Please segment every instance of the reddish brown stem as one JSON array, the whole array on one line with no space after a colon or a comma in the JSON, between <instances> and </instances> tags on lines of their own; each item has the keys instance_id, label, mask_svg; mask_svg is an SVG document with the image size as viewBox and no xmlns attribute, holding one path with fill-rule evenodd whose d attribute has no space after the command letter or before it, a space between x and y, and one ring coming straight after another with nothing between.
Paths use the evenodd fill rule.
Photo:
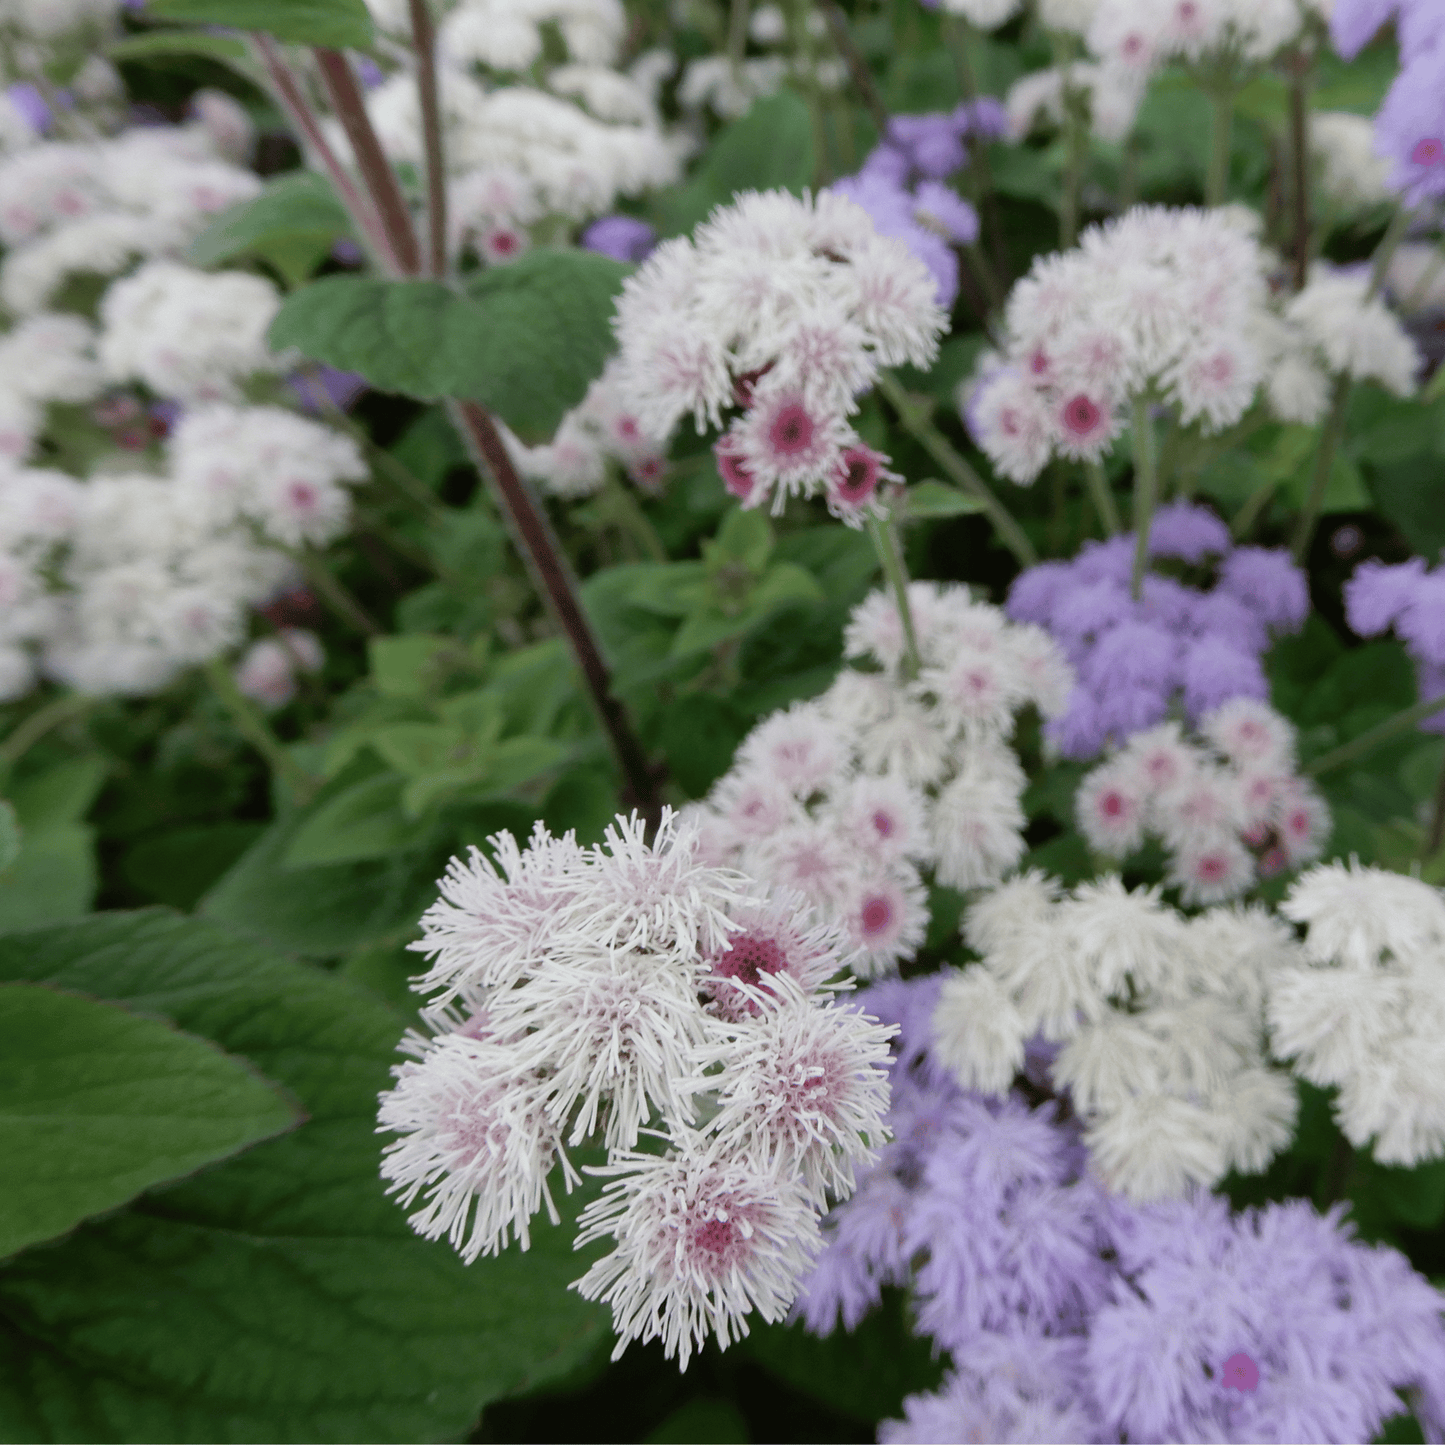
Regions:
<instances>
[{"instance_id":1,"label":"reddish brown stem","mask_svg":"<svg viewBox=\"0 0 1445 1445\"><path fill-rule=\"evenodd\" d=\"M310 105L275 42L268 36L256 32L251 38L272 83L276 97L305 142L327 173L340 199L362 235L383 265L392 270L396 270L396 263L385 231L376 212L358 189L328 142Z\"/></svg>"},{"instance_id":2,"label":"reddish brown stem","mask_svg":"<svg viewBox=\"0 0 1445 1445\"><path fill-rule=\"evenodd\" d=\"M880 142L887 139L889 118L868 65L853 39L846 16L837 0L827 0L821 8L835 46L848 69L858 95L874 122Z\"/></svg>"},{"instance_id":3,"label":"reddish brown stem","mask_svg":"<svg viewBox=\"0 0 1445 1445\"><path fill-rule=\"evenodd\" d=\"M439 278L445 275L447 266L447 233L446 184L443 160L441 119L435 57L435 32L427 0L409 0L418 70L417 74L426 162L430 266L431 274Z\"/></svg>"},{"instance_id":4,"label":"reddish brown stem","mask_svg":"<svg viewBox=\"0 0 1445 1445\"><path fill-rule=\"evenodd\" d=\"M476 402L449 402L453 420L483 472L487 476L536 584L570 643L590 697L623 774L625 806L634 807L655 826L661 814L660 781L632 729L624 708L612 693L609 670L578 597L577 585L544 512L515 468L489 411Z\"/></svg>"},{"instance_id":5,"label":"reddish brown stem","mask_svg":"<svg viewBox=\"0 0 1445 1445\"><path fill-rule=\"evenodd\" d=\"M314 51L333 109L349 140L360 173L376 207L398 270L404 275L416 275L421 269L420 253L409 210L393 170L381 148L365 108L364 97L344 53L319 46Z\"/></svg>"}]
</instances>

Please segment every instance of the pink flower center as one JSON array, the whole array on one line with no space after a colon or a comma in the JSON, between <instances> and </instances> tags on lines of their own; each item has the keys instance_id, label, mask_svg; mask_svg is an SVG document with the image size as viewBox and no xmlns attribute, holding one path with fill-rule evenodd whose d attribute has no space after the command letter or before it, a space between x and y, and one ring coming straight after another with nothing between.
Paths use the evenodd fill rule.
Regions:
<instances>
[{"instance_id":1,"label":"pink flower center","mask_svg":"<svg viewBox=\"0 0 1445 1445\"><path fill-rule=\"evenodd\" d=\"M706 1221L692 1230L692 1243L698 1251L716 1258L726 1255L731 1249L736 1239L736 1231L731 1221L714 1218Z\"/></svg>"},{"instance_id":2,"label":"pink flower center","mask_svg":"<svg viewBox=\"0 0 1445 1445\"><path fill-rule=\"evenodd\" d=\"M514 233L505 231L500 231L493 234L490 241L490 248L495 255L506 256L514 254L518 250L520 243L518 236Z\"/></svg>"},{"instance_id":3,"label":"pink flower center","mask_svg":"<svg viewBox=\"0 0 1445 1445\"><path fill-rule=\"evenodd\" d=\"M639 435L640 431L637 419L629 415L623 415L616 420L616 430L619 437L627 441L635 441Z\"/></svg>"},{"instance_id":4,"label":"pink flower center","mask_svg":"<svg viewBox=\"0 0 1445 1445\"><path fill-rule=\"evenodd\" d=\"M1100 813L1107 818L1114 819L1122 817L1127 809L1123 796L1118 791L1109 791L1102 795L1099 801Z\"/></svg>"},{"instance_id":5,"label":"pink flower center","mask_svg":"<svg viewBox=\"0 0 1445 1445\"><path fill-rule=\"evenodd\" d=\"M871 816L871 822L875 831L880 838L890 838L896 830L896 823L892 816L886 811L878 808Z\"/></svg>"},{"instance_id":6,"label":"pink flower center","mask_svg":"<svg viewBox=\"0 0 1445 1445\"><path fill-rule=\"evenodd\" d=\"M1078 437L1089 436L1098 426L1102 417L1101 409L1086 395L1078 394L1067 402L1063 411L1063 421L1068 430Z\"/></svg>"},{"instance_id":7,"label":"pink flower center","mask_svg":"<svg viewBox=\"0 0 1445 1445\"><path fill-rule=\"evenodd\" d=\"M781 407L770 423L768 430L768 438L771 445L778 454L786 457L797 456L807 452L812 446L816 430L815 423L803 405L798 402L790 402Z\"/></svg>"},{"instance_id":8,"label":"pink flower center","mask_svg":"<svg viewBox=\"0 0 1445 1445\"><path fill-rule=\"evenodd\" d=\"M728 438L723 438L713 446L717 467L727 492L745 502L751 497L757 481L734 449Z\"/></svg>"},{"instance_id":9,"label":"pink flower center","mask_svg":"<svg viewBox=\"0 0 1445 1445\"><path fill-rule=\"evenodd\" d=\"M758 986L762 974L783 972L786 968L786 952L775 939L763 934L746 933L733 938L731 949L718 954L713 963L713 972L723 977L736 979L751 986Z\"/></svg>"},{"instance_id":10,"label":"pink flower center","mask_svg":"<svg viewBox=\"0 0 1445 1445\"><path fill-rule=\"evenodd\" d=\"M1228 861L1222 854L1205 854L1198 862L1196 869L1196 875L1201 882L1216 883L1223 881L1228 875Z\"/></svg>"},{"instance_id":11,"label":"pink flower center","mask_svg":"<svg viewBox=\"0 0 1445 1445\"><path fill-rule=\"evenodd\" d=\"M287 492L288 501L294 510L300 513L310 513L316 509L318 502L318 492L312 484L300 481L293 481L288 485Z\"/></svg>"},{"instance_id":12,"label":"pink flower center","mask_svg":"<svg viewBox=\"0 0 1445 1445\"><path fill-rule=\"evenodd\" d=\"M1222 1370L1222 1382L1224 1387L1252 1393L1258 1386L1260 1375L1258 1366L1251 1356L1243 1352L1237 1352L1225 1361Z\"/></svg>"},{"instance_id":13,"label":"pink flower center","mask_svg":"<svg viewBox=\"0 0 1445 1445\"><path fill-rule=\"evenodd\" d=\"M1438 137L1425 137L1418 141L1412 150L1410 158L1413 163L1424 166L1433 166L1445 163L1445 141Z\"/></svg>"},{"instance_id":14,"label":"pink flower center","mask_svg":"<svg viewBox=\"0 0 1445 1445\"><path fill-rule=\"evenodd\" d=\"M844 501L855 505L864 501L873 494L878 484L880 467L878 455L867 448L853 447L845 450L835 484L837 495Z\"/></svg>"},{"instance_id":15,"label":"pink flower center","mask_svg":"<svg viewBox=\"0 0 1445 1445\"><path fill-rule=\"evenodd\" d=\"M1034 350L1030 357L1029 362L1030 371L1036 376L1042 376L1049 368L1049 358L1043 348L1039 347Z\"/></svg>"},{"instance_id":16,"label":"pink flower center","mask_svg":"<svg viewBox=\"0 0 1445 1445\"><path fill-rule=\"evenodd\" d=\"M864 936L871 938L876 937L886 932L893 921L894 911L892 903L886 898L874 896L865 902L861 911L861 923Z\"/></svg>"}]
</instances>

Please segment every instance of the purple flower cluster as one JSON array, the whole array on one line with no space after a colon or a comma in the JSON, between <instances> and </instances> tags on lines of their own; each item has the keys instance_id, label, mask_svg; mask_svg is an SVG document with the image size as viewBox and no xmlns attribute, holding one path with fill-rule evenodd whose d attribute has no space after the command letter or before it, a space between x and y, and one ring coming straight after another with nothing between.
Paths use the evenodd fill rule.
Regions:
<instances>
[{"instance_id":1,"label":"purple flower cluster","mask_svg":"<svg viewBox=\"0 0 1445 1445\"><path fill-rule=\"evenodd\" d=\"M1364 562L1345 585L1344 596L1347 622L1360 636L1375 636L1393 630L1402 639L1416 667L1419 697L1424 700L1445 695L1445 565L1429 572L1423 559L1415 558L1403 564L1392 566L1373 561ZM1445 712L1439 712L1421 722L1421 729L1445 734Z\"/></svg>"},{"instance_id":2,"label":"purple flower cluster","mask_svg":"<svg viewBox=\"0 0 1445 1445\"><path fill-rule=\"evenodd\" d=\"M1048 735L1064 756L1081 760L1167 718L1177 695L1191 724L1236 696L1267 700L1270 691L1260 659L1275 634L1297 631L1308 615L1308 579L1283 550L1234 546L1227 525L1207 509L1180 500L1157 510L1150 529L1150 556L1210 570L1213 584L1205 590L1168 576L1146 574L1138 602L1131 597L1130 583L1135 545L1132 533L1086 544L1073 561L1041 563L1018 576L1011 589L1006 609L1012 618L1042 625L1063 645L1078 678L1066 712L1047 726Z\"/></svg>"},{"instance_id":3,"label":"purple flower cluster","mask_svg":"<svg viewBox=\"0 0 1445 1445\"><path fill-rule=\"evenodd\" d=\"M638 263L645 259L656 246L657 236L655 229L645 221L620 213L602 217L591 223L581 235L580 244L584 248L622 262Z\"/></svg>"},{"instance_id":4,"label":"purple flower cluster","mask_svg":"<svg viewBox=\"0 0 1445 1445\"><path fill-rule=\"evenodd\" d=\"M884 1423L881 1441L1357 1441L1371 1438L1400 1407L1402 1390L1432 1441L1445 1429L1445 1300L1397 1251L1354 1243L1337 1209L1322 1217L1302 1200L1232 1215L1226 1201L1210 1195L1140 1207L1108 1195L1086 1172L1078 1127L1055 1100L1032 1109L1018 1093L999 1103L962 1090L939 1069L928 1051L929 1020L939 987L936 977L874 984L859 1000L870 1013L901 1025L893 1066L892 1142L851 1199L830 1214L828 1242L797 1308L811 1330L821 1334L856 1325L888 1284L911 1287L919 1329L949 1351L955 1367L937 1394L910 1397L904 1420ZM1025 1075L1040 1084L1047 1052L1038 1046L1025 1064Z\"/></svg>"},{"instance_id":5,"label":"purple flower cluster","mask_svg":"<svg viewBox=\"0 0 1445 1445\"><path fill-rule=\"evenodd\" d=\"M1345 59L1352 59L1384 24L1394 20L1402 66L1375 119L1376 152L1394 163L1389 182L1411 206L1445 195L1445 7L1437 0L1336 0L1330 23L1335 48Z\"/></svg>"},{"instance_id":6,"label":"purple flower cluster","mask_svg":"<svg viewBox=\"0 0 1445 1445\"><path fill-rule=\"evenodd\" d=\"M963 167L967 160L966 140L971 136L984 141L1004 135L1007 120L1002 105L990 97L959 105L953 112L895 116L890 122L886 138L871 152L858 174L837 180L830 189L856 202L870 214L879 233L904 240L934 276L939 303L951 308L959 290L959 262L953 246L975 241L980 227L975 209L942 181Z\"/></svg>"}]
</instances>

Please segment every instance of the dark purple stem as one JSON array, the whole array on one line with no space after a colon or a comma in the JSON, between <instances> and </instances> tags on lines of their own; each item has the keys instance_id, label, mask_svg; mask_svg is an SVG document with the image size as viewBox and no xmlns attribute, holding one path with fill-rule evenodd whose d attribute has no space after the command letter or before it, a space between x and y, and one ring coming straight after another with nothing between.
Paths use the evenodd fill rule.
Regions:
<instances>
[{"instance_id":1,"label":"dark purple stem","mask_svg":"<svg viewBox=\"0 0 1445 1445\"><path fill-rule=\"evenodd\" d=\"M443 160L441 118L435 60L435 31L426 0L409 0L418 70L417 74L426 162L430 264L431 275L439 278L445 275L447 266L447 216L446 181Z\"/></svg>"}]
</instances>

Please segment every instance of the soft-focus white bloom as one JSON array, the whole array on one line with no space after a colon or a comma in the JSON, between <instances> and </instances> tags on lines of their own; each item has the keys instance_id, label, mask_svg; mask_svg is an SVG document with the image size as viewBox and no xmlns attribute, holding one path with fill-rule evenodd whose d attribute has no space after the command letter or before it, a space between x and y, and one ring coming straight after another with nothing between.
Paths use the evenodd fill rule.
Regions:
<instances>
[{"instance_id":1,"label":"soft-focus white bloom","mask_svg":"<svg viewBox=\"0 0 1445 1445\"><path fill-rule=\"evenodd\" d=\"M1147 71L1172 59L1189 61L1230 57L1258 65L1298 38L1314 11L1307 0L1193 0L1100 0L1088 26L1087 37L1090 49L1101 59Z\"/></svg>"},{"instance_id":2,"label":"soft-focus white bloom","mask_svg":"<svg viewBox=\"0 0 1445 1445\"><path fill-rule=\"evenodd\" d=\"M1306 287L1286 304L1285 316L1323 357L1330 371L1357 380L1373 380L1400 397L1412 394L1423 359L1415 343L1380 297L1369 297L1369 276L1315 263Z\"/></svg>"},{"instance_id":3,"label":"soft-focus white bloom","mask_svg":"<svg viewBox=\"0 0 1445 1445\"><path fill-rule=\"evenodd\" d=\"M261 277L238 272L206 274L170 261L157 260L111 286L101 304L98 356L108 375L115 381L140 380L160 396L200 400L235 397L238 381L255 373L278 369L282 361L266 345L265 335L282 302L273 284Z\"/></svg>"},{"instance_id":4,"label":"soft-focus white bloom","mask_svg":"<svg viewBox=\"0 0 1445 1445\"><path fill-rule=\"evenodd\" d=\"M1116 876L1079 886L1066 896L1041 875L1029 874L1004 884L968 909L963 935L983 959L946 980L933 1016L934 1050L966 1087L1003 1094L1023 1064L1026 1040L1038 1033L1063 1045L1048 1067L1055 1089L1065 1090L1084 1123L1094 1167L1108 1185L1138 1200L1178 1195L1193 1185L1211 1186L1230 1168L1258 1173L1291 1138L1297 1100L1287 1077L1270 1069L1263 1049L1265 993L1300 965L1301 951L1285 927L1265 913L1213 908L1190 920L1163 904L1155 890L1127 891Z\"/></svg>"},{"instance_id":5,"label":"soft-focus white bloom","mask_svg":"<svg viewBox=\"0 0 1445 1445\"><path fill-rule=\"evenodd\" d=\"M890 970L914 953L926 934L928 915L920 869L948 887L973 888L993 884L1016 865L1025 850L1021 796L1027 780L1008 741L1017 710L1031 704L1046 716L1056 715L1071 687L1071 673L1057 645L1040 628L1010 622L999 608L973 600L965 587L918 581L909 585L909 607L924 668L912 683L903 678L904 632L893 595L875 591L854 609L845 629L845 653L882 671L843 670L823 696L775 714L761 722L738 748L733 767L715 786L706 803L710 855L799 891L845 930L853 969L866 976Z\"/></svg>"},{"instance_id":6,"label":"soft-focus white bloom","mask_svg":"<svg viewBox=\"0 0 1445 1445\"><path fill-rule=\"evenodd\" d=\"M276 637L259 639L246 651L235 671L235 680L240 692L269 710L284 706L295 696L297 672L318 672L324 662L324 651L316 635L306 630L290 628L281 630Z\"/></svg>"},{"instance_id":7,"label":"soft-focus white bloom","mask_svg":"<svg viewBox=\"0 0 1445 1445\"><path fill-rule=\"evenodd\" d=\"M1130 399L1147 390L1172 405L1181 421L1210 434L1236 424L1262 389L1286 420L1312 420L1323 409L1328 390L1306 320L1318 303L1296 296L1280 315L1268 279L1275 263L1256 237L1258 220L1241 208L1191 209L1137 207L1113 221L1086 229L1076 250L1040 257L1007 299L1004 350L982 355L972 381L959 389L959 405L974 436L1003 476L1029 485L1053 455L1096 460L1106 453L1123 427ZM1383 309L1364 308L1369 322L1348 318L1360 336L1351 344L1361 375L1390 376L1390 348L1378 333L1398 327ZM1032 98L1019 114L1038 108Z\"/></svg>"},{"instance_id":8,"label":"soft-focus white bloom","mask_svg":"<svg viewBox=\"0 0 1445 1445\"><path fill-rule=\"evenodd\" d=\"M1404 312L1445 307L1445 246L1406 242L1399 246L1391 260L1386 279L1388 288Z\"/></svg>"},{"instance_id":9,"label":"soft-focus white bloom","mask_svg":"<svg viewBox=\"0 0 1445 1445\"><path fill-rule=\"evenodd\" d=\"M1321 184L1325 198L1344 213L1348 214L1395 199L1388 185L1389 164L1374 153L1374 123L1367 117L1346 112L1316 111L1309 114L1309 142L1311 154L1321 173Z\"/></svg>"},{"instance_id":10,"label":"soft-focus white bloom","mask_svg":"<svg viewBox=\"0 0 1445 1445\"><path fill-rule=\"evenodd\" d=\"M1356 864L1318 866L1298 879L1280 910L1306 927L1305 960L1283 970L1270 983L1268 1011L1274 1046L1279 1055L1294 1058L1299 1074L1323 1088L1337 1087L1336 1114L1342 1132L1356 1147L1369 1147L1380 1162L1411 1167L1445 1152L1445 897L1419 880Z\"/></svg>"},{"instance_id":11,"label":"soft-focus white bloom","mask_svg":"<svg viewBox=\"0 0 1445 1445\"><path fill-rule=\"evenodd\" d=\"M963 17L976 27L986 30L997 29L1021 9L1021 0L941 0L941 6L947 13Z\"/></svg>"},{"instance_id":12,"label":"soft-focus white bloom","mask_svg":"<svg viewBox=\"0 0 1445 1445\"><path fill-rule=\"evenodd\" d=\"M1136 733L1118 753L1089 771L1075 795L1078 828L1093 850L1111 858L1125 859L1149 837L1161 840L1169 853L1169 883L1179 888L1184 902L1210 904L1240 896L1261 878L1317 857L1328 835L1331 820L1326 805L1311 783L1296 772L1294 727L1265 702L1237 697L1200 719L1200 740L1186 739L1175 722Z\"/></svg>"},{"instance_id":13,"label":"soft-focus white bloom","mask_svg":"<svg viewBox=\"0 0 1445 1445\"><path fill-rule=\"evenodd\" d=\"M1065 124L1067 97L1076 96L1086 105L1092 129L1103 140L1117 142L1124 140L1132 129L1145 92L1147 78L1135 69L1115 63L1076 62L1025 74L1011 86L1005 98L1010 135L1021 140L1041 121L1057 127Z\"/></svg>"}]
</instances>

